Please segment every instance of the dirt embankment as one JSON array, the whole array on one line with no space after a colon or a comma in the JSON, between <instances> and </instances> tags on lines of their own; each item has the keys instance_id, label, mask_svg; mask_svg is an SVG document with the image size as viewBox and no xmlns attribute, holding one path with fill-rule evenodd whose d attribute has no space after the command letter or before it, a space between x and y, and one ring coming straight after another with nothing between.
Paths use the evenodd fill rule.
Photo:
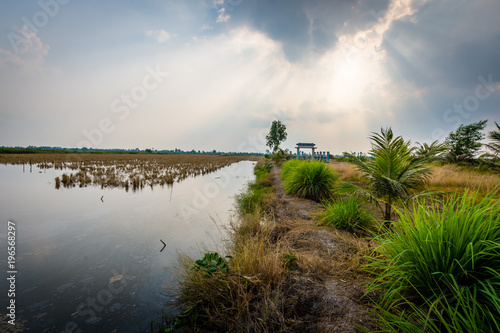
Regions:
<instances>
[{"instance_id":1,"label":"dirt embankment","mask_svg":"<svg viewBox=\"0 0 500 333\"><path fill-rule=\"evenodd\" d=\"M297 258L297 269L291 276L289 294L285 296L294 303L292 313L297 317L289 319L296 322L293 331L314 332L363 332L358 326L363 326L371 330L376 328L373 315L368 313L371 305L368 299L364 297L368 276L360 270L363 255L368 254L372 245L369 238L316 225L318 216L321 212L321 205L309 200L292 197L285 194L280 176L280 170L275 167L272 172L274 193L271 207L276 223L276 237L287 242L292 252Z\"/></svg>"}]
</instances>

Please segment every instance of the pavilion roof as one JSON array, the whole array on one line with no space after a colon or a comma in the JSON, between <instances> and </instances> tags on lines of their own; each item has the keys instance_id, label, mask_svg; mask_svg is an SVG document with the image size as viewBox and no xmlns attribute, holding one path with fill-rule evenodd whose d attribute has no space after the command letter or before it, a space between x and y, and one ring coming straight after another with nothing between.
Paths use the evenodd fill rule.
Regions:
<instances>
[{"instance_id":1,"label":"pavilion roof","mask_svg":"<svg viewBox=\"0 0 500 333\"><path fill-rule=\"evenodd\" d=\"M316 145L313 143L297 143L297 147L295 148L316 148Z\"/></svg>"}]
</instances>

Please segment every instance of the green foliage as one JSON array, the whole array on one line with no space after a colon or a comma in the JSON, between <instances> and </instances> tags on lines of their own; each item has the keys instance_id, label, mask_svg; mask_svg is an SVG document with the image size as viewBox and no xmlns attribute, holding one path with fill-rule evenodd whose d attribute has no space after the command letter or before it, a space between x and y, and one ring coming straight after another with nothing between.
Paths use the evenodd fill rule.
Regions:
<instances>
[{"instance_id":1,"label":"green foliage","mask_svg":"<svg viewBox=\"0 0 500 333\"><path fill-rule=\"evenodd\" d=\"M364 229L370 225L374 220L372 214L363 207L363 203L357 198L354 196L350 196L346 198L336 199L332 201L325 202L324 206L326 210L320 221L321 224L343 230L352 231L356 229Z\"/></svg>"},{"instance_id":2,"label":"green foliage","mask_svg":"<svg viewBox=\"0 0 500 333\"><path fill-rule=\"evenodd\" d=\"M204 253L206 254L199 259L193 264L192 268L197 271L202 271L206 277L212 277L216 274L227 273L228 271L228 266L226 260L221 256L217 253ZM226 258L230 258L228 255Z\"/></svg>"},{"instance_id":3,"label":"green foliage","mask_svg":"<svg viewBox=\"0 0 500 333\"><path fill-rule=\"evenodd\" d=\"M295 169L288 169L289 166L285 167L287 174L284 180L285 192L290 195L295 195L304 198L320 201L331 197L334 186L339 177L340 176L336 173L324 163L319 161L297 161Z\"/></svg>"},{"instance_id":4,"label":"green foliage","mask_svg":"<svg viewBox=\"0 0 500 333\"><path fill-rule=\"evenodd\" d=\"M270 173L273 167L273 164L271 163L265 163L263 167L262 168L265 172L266 173Z\"/></svg>"},{"instance_id":5,"label":"green foliage","mask_svg":"<svg viewBox=\"0 0 500 333\"><path fill-rule=\"evenodd\" d=\"M295 160L290 160L284 163L283 164L281 167L281 179L284 180L294 171L296 170L299 165L303 163L303 161L293 159Z\"/></svg>"},{"instance_id":6,"label":"green foliage","mask_svg":"<svg viewBox=\"0 0 500 333\"><path fill-rule=\"evenodd\" d=\"M419 157L422 157L431 159L442 156L443 154L449 150L449 146L444 143L440 143L436 140L429 145L430 144L424 143L422 144L418 143L419 146L415 149L415 155Z\"/></svg>"},{"instance_id":7,"label":"green foliage","mask_svg":"<svg viewBox=\"0 0 500 333\"><path fill-rule=\"evenodd\" d=\"M285 254L284 265L285 269L292 271L295 271L297 268L296 263L295 263L297 259L295 254Z\"/></svg>"},{"instance_id":8,"label":"green foliage","mask_svg":"<svg viewBox=\"0 0 500 333\"><path fill-rule=\"evenodd\" d=\"M266 202L266 197L267 191L262 188L251 188L252 186L251 184L250 187L247 191L241 193L236 196L236 201L239 211L244 214L254 213L260 208L264 206Z\"/></svg>"},{"instance_id":9,"label":"green foliage","mask_svg":"<svg viewBox=\"0 0 500 333\"><path fill-rule=\"evenodd\" d=\"M343 152L343 154L340 158L336 159L341 162L351 162L352 158L356 158L364 161L368 159L368 157L362 152L353 152L349 153L347 152Z\"/></svg>"},{"instance_id":10,"label":"green foliage","mask_svg":"<svg viewBox=\"0 0 500 333\"><path fill-rule=\"evenodd\" d=\"M496 128L497 126L498 131L490 131L488 134L488 138L493 141L486 145L493 153L497 158L500 158L500 125L496 122L495 121Z\"/></svg>"},{"instance_id":11,"label":"green foliage","mask_svg":"<svg viewBox=\"0 0 500 333\"><path fill-rule=\"evenodd\" d=\"M284 150L280 148L272 155L272 160L277 164L281 164L286 161L291 159L292 157L288 149Z\"/></svg>"},{"instance_id":12,"label":"green foliage","mask_svg":"<svg viewBox=\"0 0 500 333\"><path fill-rule=\"evenodd\" d=\"M245 214L254 213L266 206L268 194L272 185L272 176L270 173L273 166L271 163L267 163L263 164L259 163L254 168L254 173L256 176L256 180L248 185L247 190L241 193L236 196L236 202L239 212Z\"/></svg>"},{"instance_id":13,"label":"green foliage","mask_svg":"<svg viewBox=\"0 0 500 333\"><path fill-rule=\"evenodd\" d=\"M428 149L423 153L419 155L414 154L414 148L411 147L410 141L406 141L400 136L394 137L391 127L386 129L381 129L381 134L375 133L369 138L372 140L372 148L369 153L373 158L364 159L350 154L351 162L355 164L369 184L368 189L363 189L350 184L343 184L342 192L355 194L364 197L377 204L381 209L387 222L391 220L393 204L399 203L405 203L416 197L428 194L428 192L423 192L417 193L421 188L429 176L431 171L428 165L439 150L437 149ZM384 208L378 203L380 201L385 204Z\"/></svg>"},{"instance_id":14,"label":"green foliage","mask_svg":"<svg viewBox=\"0 0 500 333\"><path fill-rule=\"evenodd\" d=\"M449 199L442 205L436 203L430 206L421 201L410 211L400 212L400 221L394 224L394 232L386 234L367 268L377 275L369 287L368 293L382 291L378 304L379 316L386 326L386 331L397 332L498 332L500 328L500 295L498 291L500 287L500 200L493 200L494 192L479 200L465 192L461 197L455 196Z\"/></svg>"},{"instance_id":15,"label":"green foliage","mask_svg":"<svg viewBox=\"0 0 500 333\"><path fill-rule=\"evenodd\" d=\"M286 126L279 121L280 120L276 120L274 121L273 121L269 132L267 136L266 137L266 144L274 153L278 150L280 143L286 140L287 136L286 130Z\"/></svg>"},{"instance_id":16,"label":"green foliage","mask_svg":"<svg viewBox=\"0 0 500 333\"><path fill-rule=\"evenodd\" d=\"M482 146L480 141L486 137L481 131L485 128L488 120L484 120L467 125L460 125L456 131L450 133L446 140L446 144L448 144L450 148L448 156L450 160L455 162L465 160L473 160L475 155Z\"/></svg>"}]
</instances>

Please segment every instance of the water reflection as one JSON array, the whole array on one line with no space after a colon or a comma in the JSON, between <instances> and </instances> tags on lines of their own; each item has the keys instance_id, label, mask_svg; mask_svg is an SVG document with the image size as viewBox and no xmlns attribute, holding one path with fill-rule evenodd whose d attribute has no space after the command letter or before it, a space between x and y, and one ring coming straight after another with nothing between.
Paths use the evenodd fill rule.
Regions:
<instances>
[{"instance_id":1,"label":"water reflection","mask_svg":"<svg viewBox=\"0 0 500 333\"><path fill-rule=\"evenodd\" d=\"M49 169L40 174L35 166L32 173L24 173L21 165L0 165L0 220L4 230L0 230L1 243L5 244L7 220L15 220L17 227L17 265L16 322L25 318L25 326L35 332L76 332L79 328L83 332L137 332L137 322L144 327L174 295L163 287L173 287L172 277L165 267L172 268L176 261L176 251L184 252L196 257L200 255L197 245L203 242L214 251L226 236L223 226L228 224L235 196L251 178L254 162L243 161L207 175L187 179L170 187L148 187L134 193L119 189L103 189L94 187L54 189L54 178L61 175L61 170ZM6 268L6 254L0 257L1 265ZM4 279L0 284L1 290L8 290Z\"/></svg>"}]
</instances>

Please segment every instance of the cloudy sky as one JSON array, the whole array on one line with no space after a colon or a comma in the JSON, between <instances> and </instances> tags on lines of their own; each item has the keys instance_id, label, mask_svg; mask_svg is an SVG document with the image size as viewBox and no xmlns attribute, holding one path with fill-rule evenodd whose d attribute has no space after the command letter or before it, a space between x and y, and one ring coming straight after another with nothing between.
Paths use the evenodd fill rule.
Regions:
<instances>
[{"instance_id":1,"label":"cloudy sky","mask_svg":"<svg viewBox=\"0 0 500 333\"><path fill-rule=\"evenodd\" d=\"M282 146L292 150L296 142L315 142L319 149L337 153L369 150L369 134L390 125L395 132L415 142L442 140L461 124L489 118L487 130L493 129L494 121L500 122L500 0L188 0L184 1L136 0L64 0L16 1L0 0L0 146L44 145L70 147L183 149L235 151L265 151L264 137L274 119L281 120L287 127L288 139Z\"/></svg>"}]
</instances>

